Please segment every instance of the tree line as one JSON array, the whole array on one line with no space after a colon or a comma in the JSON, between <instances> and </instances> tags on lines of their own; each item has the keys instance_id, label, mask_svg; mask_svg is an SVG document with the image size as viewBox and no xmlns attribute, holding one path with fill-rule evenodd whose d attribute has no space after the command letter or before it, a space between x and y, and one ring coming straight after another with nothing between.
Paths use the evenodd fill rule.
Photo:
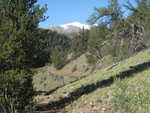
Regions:
<instances>
[{"instance_id":1,"label":"tree line","mask_svg":"<svg viewBox=\"0 0 150 113\"><path fill-rule=\"evenodd\" d=\"M76 40L80 39L80 44L74 47L80 53L83 49L83 53L85 53L87 57L89 63L96 66L96 65L100 65L106 56L111 56L113 60L113 62L118 62L133 55L138 52L148 47L149 47L150 37L150 21L149 23L150 15L150 0L131 0L127 2L122 5L120 4L120 0L108 0L108 6L107 6L103 8L96 8L94 9L94 13L89 17L88 22L88 23L93 24L98 23L98 26L94 27L93 27L89 30L85 31L83 30L82 32L75 36ZM125 12L121 10L126 7L126 11L129 13L127 17L125 17ZM82 47L78 46L82 43ZM76 44L76 41L72 42Z\"/></svg>"}]
</instances>

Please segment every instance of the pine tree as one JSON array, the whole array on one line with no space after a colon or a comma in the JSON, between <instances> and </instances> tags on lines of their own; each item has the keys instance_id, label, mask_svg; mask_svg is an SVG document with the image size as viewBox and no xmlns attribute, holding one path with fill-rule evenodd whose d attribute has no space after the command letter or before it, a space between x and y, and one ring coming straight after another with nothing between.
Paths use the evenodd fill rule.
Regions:
<instances>
[{"instance_id":1,"label":"pine tree","mask_svg":"<svg viewBox=\"0 0 150 113\"><path fill-rule=\"evenodd\" d=\"M3 66L3 68L7 69L29 65L30 62L34 56L33 52L32 54L32 49L35 43L35 38L37 37L33 37L33 34L34 32L37 28L39 22L43 20L43 16L42 16L45 10L44 8L41 8L37 5L34 4L38 1L34 0L3 0L1 3L1 14L0 33L0 45L1 43L0 49L1 51L0 56L1 70Z\"/></svg>"},{"instance_id":2,"label":"pine tree","mask_svg":"<svg viewBox=\"0 0 150 113\"><path fill-rule=\"evenodd\" d=\"M121 18L122 18L122 13L121 8L119 4L118 0L109 0L109 3L107 7L105 8L95 8L95 12L92 14L88 20L89 23L93 24L97 22L103 23L104 22L108 24L112 27L115 22L116 21Z\"/></svg>"},{"instance_id":3,"label":"pine tree","mask_svg":"<svg viewBox=\"0 0 150 113\"><path fill-rule=\"evenodd\" d=\"M89 33L88 46L88 50L87 48L88 52L88 55L87 55L89 63L93 64L98 63L100 63L105 55L106 53L107 52L103 50L104 47L108 39L107 40L107 35L109 32L108 27L107 29L106 25L100 24L99 26L95 27L92 28Z\"/></svg>"},{"instance_id":4,"label":"pine tree","mask_svg":"<svg viewBox=\"0 0 150 113\"><path fill-rule=\"evenodd\" d=\"M89 32L90 31L86 30L83 28L80 32L74 35L73 36L71 43L71 50L73 54L73 56L77 57L78 56L79 56L84 53L86 52L87 48L87 44Z\"/></svg>"},{"instance_id":5,"label":"pine tree","mask_svg":"<svg viewBox=\"0 0 150 113\"><path fill-rule=\"evenodd\" d=\"M33 74L30 69L31 63L35 61L32 60L35 59L37 50L35 50L39 41L34 37L37 30L37 29L39 22L44 20L43 13L45 12L45 8L41 8L39 7L41 6L37 5L36 6L37 0L0 0L0 54L0 104L0 112L5 113L5 111L8 112L13 112L11 108L13 104L13 109L16 109L19 113L23 113L25 111L26 107L32 103L34 91L32 83L32 74Z\"/></svg>"}]
</instances>

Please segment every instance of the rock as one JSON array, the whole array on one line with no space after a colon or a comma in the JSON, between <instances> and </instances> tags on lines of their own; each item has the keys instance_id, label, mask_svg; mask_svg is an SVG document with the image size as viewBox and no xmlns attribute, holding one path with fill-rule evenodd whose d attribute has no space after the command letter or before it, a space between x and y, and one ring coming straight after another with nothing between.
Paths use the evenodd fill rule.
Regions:
<instances>
[{"instance_id":1,"label":"rock","mask_svg":"<svg viewBox=\"0 0 150 113\"><path fill-rule=\"evenodd\" d=\"M102 111L106 111L106 108L102 108Z\"/></svg>"}]
</instances>

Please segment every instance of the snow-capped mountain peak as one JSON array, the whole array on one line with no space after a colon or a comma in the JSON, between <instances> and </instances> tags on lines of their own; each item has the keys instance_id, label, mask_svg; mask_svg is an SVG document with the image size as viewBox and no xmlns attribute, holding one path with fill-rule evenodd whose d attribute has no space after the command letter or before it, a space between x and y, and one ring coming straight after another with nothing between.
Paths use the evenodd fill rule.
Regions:
<instances>
[{"instance_id":1,"label":"snow-capped mountain peak","mask_svg":"<svg viewBox=\"0 0 150 113\"><path fill-rule=\"evenodd\" d=\"M63 29L66 29L70 26L74 26L80 28L81 29L85 28L83 29L90 29L92 27L90 25L86 24L82 24L78 22L72 22L74 23L70 23L61 25L59 25L65 28Z\"/></svg>"},{"instance_id":2,"label":"snow-capped mountain peak","mask_svg":"<svg viewBox=\"0 0 150 113\"><path fill-rule=\"evenodd\" d=\"M56 31L60 33L69 34L76 33L82 30L83 28L89 30L92 26L93 25L86 24L82 24L78 22L72 22L72 23L57 25L51 25L45 29L48 29Z\"/></svg>"}]
</instances>

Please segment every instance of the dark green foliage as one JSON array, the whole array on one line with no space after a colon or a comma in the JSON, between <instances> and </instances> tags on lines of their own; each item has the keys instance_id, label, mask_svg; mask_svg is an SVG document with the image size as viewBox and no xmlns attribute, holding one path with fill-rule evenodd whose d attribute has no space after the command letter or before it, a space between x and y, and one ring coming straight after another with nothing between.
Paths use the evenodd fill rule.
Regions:
<instances>
[{"instance_id":1,"label":"dark green foliage","mask_svg":"<svg viewBox=\"0 0 150 113\"><path fill-rule=\"evenodd\" d=\"M44 20L43 13L44 13L46 9L45 8L41 8L39 7L41 6L37 5L36 6L37 0L1 0L0 3L0 57L0 100L2 104L0 104L1 109L0 107L0 112L4 113L15 112L23 113L25 111L26 107L32 105L34 92L32 85L32 74L30 70L30 67L34 64L33 62L39 60L36 56L42 53L37 52L37 50L42 47L40 45L38 49L38 45L40 42L35 35L39 22ZM9 111L4 111L7 110Z\"/></svg>"},{"instance_id":2,"label":"dark green foliage","mask_svg":"<svg viewBox=\"0 0 150 113\"><path fill-rule=\"evenodd\" d=\"M7 105L5 106L0 106L0 107L3 107L3 109L7 109L8 106L10 110L11 109L13 109L9 105L13 104L14 109L21 112L24 111L27 106L32 104L32 103L34 92L32 84L32 74L29 70L25 70L15 69L16 70L11 70L3 72L0 73L0 84L1 84L0 88L0 92L1 98L0 97L1 102L0 103L3 102L3 105Z\"/></svg>"},{"instance_id":3,"label":"dark green foliage","mask_svg":"<svg viewBox=\"0 0 150 113\"><path fill-rule=\"evenodd\" d=\"M49 30L43 29L37 29L36 31L35 29L34 37L36 37L32 41L34 44L32 48L32 53L29 54L29 56L31 56L30 60L30 64L32 64L32 66L37 67L45 65L45 63L54 64L55 67L58 68L59 68L66 64L65 63L67 59L68 53L69 55L70 44L70 40L67 35L62 34L58 34L57 32Z\"/></svg>"},{"instance_id":4,"label":"dark green foliage","mask_svg":"<svg viewBox=\"0 0 150 113\"><path fill-rule=\"evenodd\" d=\"M15 107L14 102L14 100L8 98L0 97L0 112L3 113L18 113L18 112Z\"/></svg>"},{"instance_id":5,"label":"dark green foliage","mask_svg":"<svg viewBox=\"0 0 150 113\"><path fill-rule=\"evenodd\" d=\"M67 60L67 54L68 56L67 52L64 52L66 51L62 49L62 48L58 46L53 50L51 58L53 64L56 69L61 69L65 64Z\"/></svg>"},{"instance_id":6,"label":"dark green foliage","mask_svg":"<svg viewBox=\"0 0 150 113\"><path fill-rule=\"evenodd\" d=\"M93 24L99 21L99 22L103 22L102 21L108 24L109 24L110 27L113 27L115 23L115 21L121 18L122 18L122 14L121 7L118 1L120 0L109 0L109 5L107 7L103 8L95 8L94 12L95 11L90 17L88 20L89 23Z\"/></svg>"},{"instance_id":7,"label":"dark green foliage","mask_svg":"<svg viewBox=\"0 0 150 113\"><path fill-rule=\"evenodd\" d=\"M45 11L45 9L43 8L41 8L37 5L34 4L38 1L34 0L30 0L26 1L22 0L14 0L16 1L9 0L5 0L1 2L1 6L0 8L1 12L0 35L0 45L1 43L0 50L1 52L0 57L1 69L4 68L7 70L8 69L25 66L28 66L30 62L29 58L30 59L32 59L32 50L34 45L33 40L37 37L32 37L34 36L33 34L34 32L37 28L39 22L43 20L43 16L42 16ZM36 41L38 41L37 38Z\"/></svg>"},{"instance_id":8,"label":"dark green foliage","mask_svg":"<svg viewBox=\"0 0 150 113\"><path fill-rule=\"evenodd\" d=\"M47 63L49 59L49 55L51 51L49 48L52 48L50 47L52 42L50 41L52 37L56 35L58 33L54 32L53 32L49 30L40 29L36 29L33 34L34 39L33 37L32 42L35 45L32 45L32 49L31 53L28 54L29 57L30 55L30 60L29 58L30 62L29 60L31 66L33 67L37 67L45 65L45 63Z\"/></svg>"},{"instance_id":9,"label":"dark green foliage","mask_svg":"<svg viewBox=\"0 0 150 113\"><path fill-rule=\"evenodd\" d=\"M118 53L123 50L119 49L121 48L122 39L119 38L123 38L118 36L120 32L120 27L115 27L121 23L119 23L122 18L123 18L123 13L121 9L121 7L118 0L109 0L109 3L107 7L103 8L96 8L94 13L91 16L88 21L89 23L93 23L100 22L99 27L97 27L89 31L91 32L90 37L88 41L89 45L88 49L89 53L89 54L87 55L90 62L91 60L94 64L96 63L101 63L104 57L108 55L111 55L115 57L117 57L122 53ZM95 60L95 63L94 62Z\"/></svg>"},{"instance_id":10,"label":"dark green foliage","mask_svg":"<svg viewBox=\"0 0 150 113\"><path fill-rule=\"evenodd\" d=\"M87 53L86 56L87 60L90 65L95 65L97 61L97 60L91 53Z\"/></svg>"},{"instance_id":11,"label":"dark green foliage","mask_svg":"<svg viewBox=\"0 0 150 113\"><path fill-rule=\"evenodd\" d=\"M42 66L46 63L48 62L48 51L47 53L46 49L48 45L49 35L51 36L53 33L50 32L50 31L42 29L36 29L33 34L34 39L33 37L32 41L33 45L32 46L32 51L27 55L30 56L30 60L29 58L30 62L29 60L31 66L33 67L37 67Z\"/></svg>"},{"instance_id":12,"label":"dark green foliage","mask_svg":"<svg viewBox=\"0 0 150 113\"><path fill-rule=\"evenodd\" d=\"M89 62L97 63L97 62L101 61L104 56L106 53L107 52L103 50L104 45L105 47L105 43L107 40L107 33L109 32L107 27L104 25L99 25L99 26L92 28L89 33L88 46L88 51L87 49L88 53L87 58L88 58Z\"/></svg>"},{"instance_id":13,"label":"dark green foliage","mask_svg":"<svg viewBox=\"0 0 150 113\"><path fill-rule=\"evenodd\" d=\"M62 68L66 63L68 54L69 54L70 44L70 40L67 36L62 34L57 34L59 33L49 31L48 36L49 34L47 42L46 46L47 45L44 51L47 52L45 53L49 55L48 56L49 60L48 58L49 63L52 63L54 66L55 67L58 69Z\"/></svg>"},{"instance_id":14,"label":"dark green foliage","mask_svg":"<svg viewBox=\"0 0 150 113\"><path fill-rule=\"evenodd\" d=\"M81 31L77 34L74 35L71 41L71 51L73 54L73 56L79 56L84 53L85 53L87 49L87 45L89 33L89 31L84 29L83 27L82 31Z\"/></svg>"},{"instance_id":15,"label":"dark green foliage","mask_svg":"<svg viewBox=\"0 0 150 113\"><path fill-rule=\"evenodd\" d=\"M69 40L68 36L62 34L58 34L57 32L49 30L43 29L36 29L34 32L32 37L35 37L32 39L32 43L35 45L32 45L32 52L27 56L31 56L30 57L29 61L31 66L33 67L37 67L45 65L45 63L49 63L51 64L53 63L53 59L52 57L56 55L55 50L57 51L56 48L61 48L61 51L59 52L63 51L63 54L64 52L67 57L70 46L70 38Z\"/></svg>"}]
</instances>

